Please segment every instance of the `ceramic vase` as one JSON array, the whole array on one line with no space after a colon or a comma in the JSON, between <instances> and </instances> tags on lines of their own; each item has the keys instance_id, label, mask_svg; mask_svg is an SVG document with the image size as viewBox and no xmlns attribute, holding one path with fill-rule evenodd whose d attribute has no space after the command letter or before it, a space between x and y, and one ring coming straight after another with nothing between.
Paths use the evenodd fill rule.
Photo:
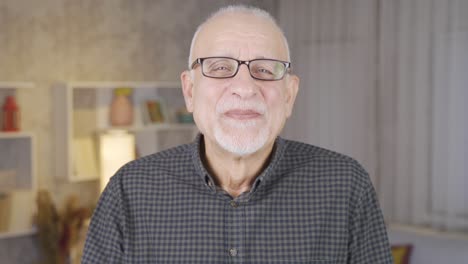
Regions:
<instances>
[{"instance_id":1,"label":"ceramic vase","mask_svg":"<svg viewBox=\"0 0 468 264\"><path fill-rule=\"evenodd\" d=\"M112 126L131 126L133 123L133 118L134 114L133 109L133 105L130 98L131 92L131 88L118 88L114 90L114 96L112 102L110 106L110 122Z\"/></svg>"}]
</instances>

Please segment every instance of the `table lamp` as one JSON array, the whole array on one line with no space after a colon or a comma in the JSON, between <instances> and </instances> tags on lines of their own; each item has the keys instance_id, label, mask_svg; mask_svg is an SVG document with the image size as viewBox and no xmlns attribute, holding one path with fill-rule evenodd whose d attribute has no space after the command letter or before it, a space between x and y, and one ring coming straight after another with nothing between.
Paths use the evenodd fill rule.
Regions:
<instances>
[{"instance_id":1,"label":"table lamp","mask_svg":"<svg viewBox=\"0 0 468 264\"><path fill-rule=\"evenodd\" d=\"M105 133L100 134L99 138L100 156L100 188L102 192L110 179L117 171L121 167L128 162L135 159L135 139L134 135L124 130L112 130Z\"/></svg>"}]
</instances>

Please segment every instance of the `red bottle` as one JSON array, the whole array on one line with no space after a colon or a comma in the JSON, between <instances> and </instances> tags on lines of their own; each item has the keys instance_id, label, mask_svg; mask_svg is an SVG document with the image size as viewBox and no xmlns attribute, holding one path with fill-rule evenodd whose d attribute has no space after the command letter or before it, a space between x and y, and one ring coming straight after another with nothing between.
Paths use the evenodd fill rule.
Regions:
<instances>
[{"instance_id":1,"label":"red bottle","mask_svg":"<svg viewBox=\"0 0 468 264\"><path fill-rule=\"evenodd\" d=\"M19 109L13 96L7 96L5 100L5 102L2 108L3 112L3 131L8 132L19 131Z\"/></svg>"}]
</instances>

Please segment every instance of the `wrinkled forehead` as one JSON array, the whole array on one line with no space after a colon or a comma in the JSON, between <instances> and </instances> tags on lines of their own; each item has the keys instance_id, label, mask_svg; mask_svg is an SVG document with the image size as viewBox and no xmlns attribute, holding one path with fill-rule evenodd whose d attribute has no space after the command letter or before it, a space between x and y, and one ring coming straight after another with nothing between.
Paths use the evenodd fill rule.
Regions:
<instances>
[{"instance_id":1,"label":"wrinkled forehead","mask_svg":"<svg viewBox=\"0 0 468 264\"><path fill-rule=\"evenodd\" d=\"M238 13L230 13L221 15L210 20L202 27L195 41L193 49L193 58L212 56L230 56L238 58L240 56L249 56L242 59L253 59L256 57L264 57L284 60L288 60L287 48L280 30L273 22L268 19L250 14L237 12Z\"/></svg>"}]
</instances>

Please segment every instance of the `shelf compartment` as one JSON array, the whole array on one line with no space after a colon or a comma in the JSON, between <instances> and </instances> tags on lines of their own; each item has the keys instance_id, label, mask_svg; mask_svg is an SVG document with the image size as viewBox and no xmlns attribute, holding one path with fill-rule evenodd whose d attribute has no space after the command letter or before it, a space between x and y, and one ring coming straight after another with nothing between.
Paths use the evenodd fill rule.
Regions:
<instances>
[{"instance_id":1,"label":"shelf compartment","mask_svg":"<svg viewBox=\"0 0 468 264\"><path fill-rule=\"evenodd\" d=\"M54 112L54 119L56 135L56 177L72 182L76 181L97 180L99 175L98 146L99 134L114 130L125 130L135 134L137 142L141 142L140 137L149 140L143 147L136 146L139 150L144 148L140 153L146 154L161 150L159 141L153 138L162 137L167 130L174 138L187 139L177 143L185 143L195 135L197 130L194 124L181 124L175 122L176 118L175 114L176 110L185 106L179 82L71 82L54 85L54 99L56 108ZM122 87L132 88L131 98L134 109L134 125L127 127L116 127L111 125L109 121L109 110L113 96L113 89ZM165 104L166 123L147 123L144 114L144 104L147 100L159 100ZM79 152L86 152L95 157L95 165L90 165L89 173L80 174L73 168L77 157L84 155ZM76 151L84 146L85 150L78 152Z\"/></svg>"},{"instance_id":2,"label":"shelf compartment","mask_svg":"<svg viewBox=\"0 0 468 264\"><path fill-rule=\"evenodd\" d=\"M2 150L0 153L0 192L7 192L15 190L33 190L35 187L35 178L34 174L35 170L35 166L33 157L34 149L34 138L32 134L23 132L19 133L0 133L0 149Z\"/></svg>"}]
</instances>

